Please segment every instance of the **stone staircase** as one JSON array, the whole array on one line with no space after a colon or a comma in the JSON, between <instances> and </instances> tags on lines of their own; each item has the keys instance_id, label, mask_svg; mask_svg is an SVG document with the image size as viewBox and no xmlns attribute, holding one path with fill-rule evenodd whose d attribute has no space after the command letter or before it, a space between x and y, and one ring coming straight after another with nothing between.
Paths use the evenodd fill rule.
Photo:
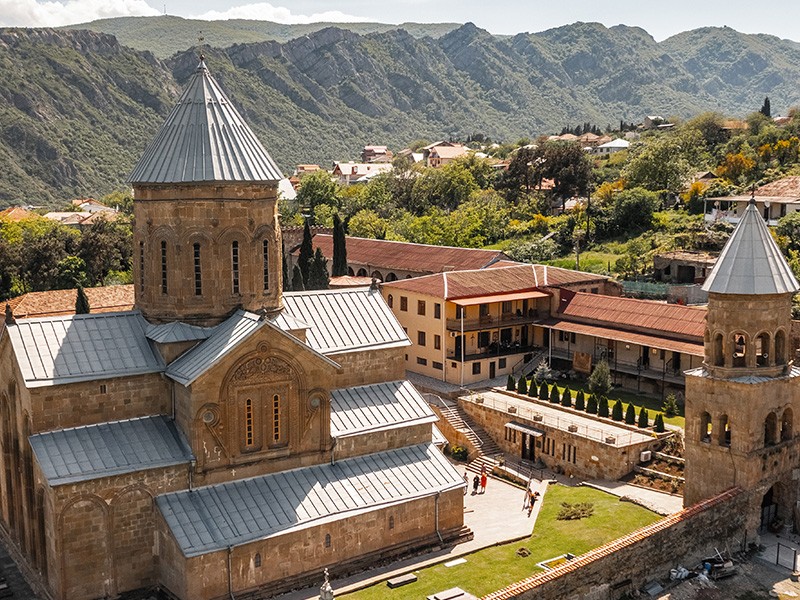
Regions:
<instances>
[{"instance_id":1,"label":"stone staircase","mask_svg":"<svg viewBox=\"0 0 800 600\"><path fill-rule=\"evenodd\" d=\"M542 359L547 357L545 349L536 352L530 360L522 364L515 365L512 370L512 374L516 380L522 374L530 375L540 363Z\"/></svg>"}]
</instances>

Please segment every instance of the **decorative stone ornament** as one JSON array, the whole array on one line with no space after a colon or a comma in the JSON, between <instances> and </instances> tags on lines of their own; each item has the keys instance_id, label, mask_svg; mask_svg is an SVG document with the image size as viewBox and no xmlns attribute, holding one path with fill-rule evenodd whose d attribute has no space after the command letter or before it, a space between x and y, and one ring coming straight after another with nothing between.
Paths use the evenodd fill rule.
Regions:
<instances>
[{"instance_id":1,"label":"decorative stone ornament","mask_svg":"<svg viewBox=\"0 0 800 600\"><path fill-rule=\"evenodd\" d=\"M320 589L320 593L319 600L334 600L334 592L331 585L329 581L329 573L327 567L324 571L324 581Z\"/></svg>"}]
</instances>

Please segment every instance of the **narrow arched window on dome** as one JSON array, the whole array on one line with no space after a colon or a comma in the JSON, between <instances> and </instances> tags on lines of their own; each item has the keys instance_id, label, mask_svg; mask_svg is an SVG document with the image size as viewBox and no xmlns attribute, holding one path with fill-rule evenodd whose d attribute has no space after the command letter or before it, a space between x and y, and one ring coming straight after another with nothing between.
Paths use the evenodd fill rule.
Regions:
<instances>
[{"instance_id":1,"label":"narrow arched window on dome","mask_svg":"<svg viewBox=\"0 0 800 600\"><path fill-rule=\"evenodd\" d=\"M263 291L269 291L269 242L265 239L263 242L262 252L263 266Z\"/></svg>"},{"instance_id":2,"label":"narrow arched window on dome","mask_svg":"<svg viewBox=\"0 0 800 600\"><path fill-rule=\"evenodd\" d=\"M741 334L735 334L733 338L733 367L745 367L746 365L747 342L745 336Z\"/></svg>"},{"instance_id":3,"label":"narrow arched window on dome","mask_svg":"<svg viewBox=\"0 0 800 600\"><path fill-rule=\"evenodd\" d=\"M723 335L720 333L715 336L714 341L714 365L721 367L725 365L725 357L723 349Z\"/></svg>"},{"instance_id":4,"label":"narrow arched window on dome","mask_svg":"<svg viewBox=\"0 0 800 600\"><path fill-rule=\"evenodd\" d=\"M168 292L167 279L167 242L162 240L161 243L161 291L165 296Z\"/></svg>"},{"instance_id":5,"label":"narrow arched window on dome","mask_svg":"<svg viewBox=\"0 0 800 600\"><path fill-rule=\"evenodd\" d=\"M194 274L194 281L195 295L198 296L202 295L202 283L201 264L200 243L194 243L193 246Z\"/></svg>"},{"instance_id":6,"label":"narrow arched window on dome","mask_svg":"<svg viewBox=\"0 0 800 600\"><path fill-rule=\"evenodd\" d=\"M756 366L761 367L768 366L769 362L769 355L770 341L768 333L760 333L755 340L755 350Z\"/></svg>"},{"instance_id":7,"label":"narrow arched window on dome","mask_svg":"<svg viewBox=\"0 0 800 600\"><path fill-rule=\"evenodd\" d=\"M239 245L238 241L233 241L231 248L232 253L231 256L232 261L231 265L232 281L232 294L240 294L239 277Z\"/></svg>"}]
</instances>

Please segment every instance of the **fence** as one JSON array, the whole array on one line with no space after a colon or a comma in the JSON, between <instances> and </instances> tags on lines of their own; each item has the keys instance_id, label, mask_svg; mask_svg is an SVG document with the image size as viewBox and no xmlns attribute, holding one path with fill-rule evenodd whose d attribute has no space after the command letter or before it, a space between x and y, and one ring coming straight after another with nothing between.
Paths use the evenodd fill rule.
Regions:
<instances>
[{"instance_id":1,"label":"fence","mask_svg":"<svg viewBox=\"0 0 800 600\"><path fill-rule=\"evenodd\" d=\"M798 559L798 551L797 549L778 542L776 547L775 558L775 565L785 567L792 571L797 571Z\"/></svg>"},{"instance_id":2,"label":"fence","mask_svg":"<svg viewBox=\"0 0 800 600\"><path fill-rule=\"evenodd\" d=\"M667 296L669 285L664 283L633 281L622 281L623 289L625 296L638 298L665 299Z\"/></svg>"}]
</instances>

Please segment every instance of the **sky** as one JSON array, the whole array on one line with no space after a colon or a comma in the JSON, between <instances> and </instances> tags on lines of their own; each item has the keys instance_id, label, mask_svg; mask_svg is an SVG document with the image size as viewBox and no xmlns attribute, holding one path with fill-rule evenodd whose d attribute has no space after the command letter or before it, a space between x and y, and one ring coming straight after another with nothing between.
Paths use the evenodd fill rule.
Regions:
<instances>
[{"instance_id":1,"label":"sky","mask_svg":"<svg viewBox=\"0 0 800 600\"><path fill-rule=\"evenodd\" d=\"M800 41L800 33L796 26L800 19L800 3L796 0L778 0L761 6L750 0L674 0L656 3L652 0L496 0L492 2L482 0L308 0L261 2L240 0L0 0L0 26L44 27L81 23L100 18L167 14L190 18L212 20L236 18L267 20L283 23L378 21L383 23L422 22L472 22L496 35L539 31L579 21L596 21L609 26L620 24L642 27L659 41L679 32L706 26L728 26L745 33L765 33Z\"/></svg>"}]
</instances>

